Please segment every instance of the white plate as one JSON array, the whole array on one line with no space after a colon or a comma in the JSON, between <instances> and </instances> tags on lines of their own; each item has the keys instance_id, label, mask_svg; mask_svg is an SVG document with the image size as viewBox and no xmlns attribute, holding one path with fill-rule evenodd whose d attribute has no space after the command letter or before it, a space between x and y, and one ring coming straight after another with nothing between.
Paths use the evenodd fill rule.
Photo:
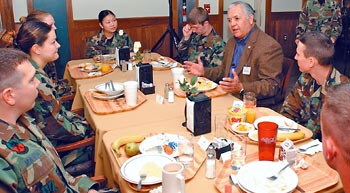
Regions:
<instances>
[{"instance_id":1,"label":"white plate","mask_svg":"<svg viewBox=\"0 0 350 193\"><path fill-rule=\"evenodd\" d=\"M252 140L258 142L258 131L254 129L255 130L251 130L248 134L248 137Z\"/></svg>"},{"instance_id":2,"label":"white plate","mask_svg":"<svg viewBox=\"0 0 350 193\"><path fill-rule=\"evenodd\" d=\"M128 159L121 167L120 171L122 178L131 183L138 184L140 177L140 171L144 171L147 175L147 176L142 182L143 185L150 185L160 183L162 180L162 174L161 172L164 165L168 163L175 162L175 159L169 156L157 154L139 154Z\"/></svg>"},{"instance_id":3,"label":"white plate","mask_svg":"<svg viewBox=\"0 0 350 193\"><path fill-rule=\"evenodd\" d=\"M245 122L235 122L231 127L234 132L241 134L246 134L255 129L253 125L249 123ZM243 127L242 126L247 130L241 130L237 128L241 127Z\"/></svg>"},{"instance_id":4,"label":"white plate","mask_svg":"<svg viewBox=\"0 0 350 193\"><path fill-rule=\"evenodd\" d=\"M95 72L100 70L101 69L100 66L97 65L92 63L81 63L80 65L79 63L80 70L84 72Z\"/></svg>"},{"instance_id":5,"label":"white plate","mask_svg":"<svg viewBox=\"0 0 350 193\"><path fill-rule=\"evenodd\" d=\"M198 92L202 92L209 91L215 89L218 85L218 84L210 80L203 80L197 79L201 81L201 82L210 83L211 83L210 87L205 86L204 88L199 88L197 85ZM197 80L197 84L199 84L198 82Z\"/></svg>"},{"instance_id":6,"label":"white plate","mask_svg":"<svg viewBox=\"0 0 350 193\"><path fill-rule=\"evenodd\" d=\"M279 127L293 128L296 129L298 128L298 124L292 120L282 116L263 116L265 117L261 117L255 120L254 123L255 128L258 128L258 123L265 121L268 121L276 123ZM285 133L290 133L295 132L291 130L291 131L286 130L284 131L278 130L278 132Z\"/></svg>"},{"instance_id":7,"label":"white plate","mask_svg":"<svg viewBox=\"0 0 350 193\"><path fill-rule=\"evenodd\" d=\"M111 85L110 85L106 87L106 83L98 84L100 85L95 86L95 89L100 92L105 93L111 96L121 95L120 94L124 92L124 87L123 83L117 82L113 82L113 83L115 90L116 91L113 91Z\"/></svg>"},{"instance_id":8,"label":"white plate","mask_svg":"<svg viewBox=\"0 0 350 193\"><path fill-rule=\"evenodd\" d=\"M174 62L174 63L166 61L153 61L149 63L155 68L170 68L178 66L176 65L178 64Z\"/></svg>"},{"instance_id":9,"label":"white plate","mask_svg":"<svg viewBox=\"0 0 350 193\"><path fill-rule=\"evenodd\" d=\"M117 95L113 95L111 96L103 93L101 94L98 92L92 92L92 96L95 98L103 100L110 100L115 99L125 94L124 93L124 92L121 93Z\"/></svg>"},{"instance_id":10,"label":"white plate","mask_svg":"<svg viewBox=\"0 0 350 193\"><path fill-rule=\"evenodd\" d=\"M257 162L252 162L245 165L239 170L237 177L239 185L250 192L269 193L279 192L277 193L285 193L292 192L296 187L298 183L298 176L291 168L287 168L279 174L279 177L273 181L265 177L271 175L271 172L277 171L282 168L285 163L283 162L259 161L255 161Z\"/></svg>"},{"instance_id":11,"label":"white plate","mask_svg":"<svg viewBox=\"0 0 350 193\"><path fill-rule=\"evenodd\" d=\"M178 143L179 135L163 133L164 134L159 134L149 137L148 137L140 143L139 148L140 152L143 153L158 153L158 151L157 147L165 145L169 145L173 149L173 153L169 155L165 153L163 149L162 150L160 154L169 156L174 157L178 156Z\"/></svg>"}]
</instances>

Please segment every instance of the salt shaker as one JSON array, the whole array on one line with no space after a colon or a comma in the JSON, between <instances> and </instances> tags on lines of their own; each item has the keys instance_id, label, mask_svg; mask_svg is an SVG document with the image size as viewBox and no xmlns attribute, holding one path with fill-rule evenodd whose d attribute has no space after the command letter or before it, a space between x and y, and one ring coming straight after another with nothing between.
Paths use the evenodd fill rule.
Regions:
<instances>
[{"instance_id":1,"label":"salt shaker","mask_svg":"<svg viewBox=\"0 0 350 193\"><path fill-rule=\"evenodd\" d=\"M206 173L205 171L206 176L208 179L212 179L216 177L216 157L215 155L216 153L213 145L209 145L208 149L207 150L206 167Z\"/></svg>"},{"instance_id":2,"label":"salt shaker","mask_svg":"<svg viewBox=\"0 0 350 193\"><path fill-rule=\"evenodd\" d=\"M174 101L174 92L172 88L170 87L168 91L168 101L169 103L173 103Z\"/></svg>"},{"instance_id":3,"label":"salt shaker","mask_svg":"<svg viewBox=\"0 0 350 193\"><path fill-rule=\"evenodd\" d=\"M168 97L169 93L168 95L169 89L169 83L167 83L165 84L164 93L164 98L167 99L168 99Z\"/></svg>"}]
</instances>

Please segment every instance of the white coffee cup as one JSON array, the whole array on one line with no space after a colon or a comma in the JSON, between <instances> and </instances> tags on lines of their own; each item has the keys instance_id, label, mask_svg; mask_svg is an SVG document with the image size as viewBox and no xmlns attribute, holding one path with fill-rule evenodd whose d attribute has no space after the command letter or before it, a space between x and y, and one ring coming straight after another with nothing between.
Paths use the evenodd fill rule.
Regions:
<instances>
[{"instance_id":1,"label":"white coffee cup","mask_svg":"<svg viewBox=\"0 0 350 193\"><path fill-rule=\"evenodd\" d=\"M179 162L173 162L167 164L163 166L162 173L162 192L165 193L185 193L185 187L184 170L184 166Z\"/></svg>"},{"instance_id":2,"label":"white coffee cup","mask_svg":"<svg viewBox=\"0 0 350 193\"><path fill-rule=\"evenodd\" d=\"M176 67L171 69L172 73L173 79L174 88L180 88L179 80L184 81L181 79L184 79L184 68L180 67Z\"/></svg>"},{"instance_id":3,"label":"white coffee cup","mask_svg":"<svg viewBox=\"0 0 350 193\"><path fill-rule=\"evenodd\" d=\"M135 81L128 81L124 82L124 93L127 105L129 106L133 106L137 104L137 90L138 92L137 84L139 84Z\"/></svg>"}]
</instances>

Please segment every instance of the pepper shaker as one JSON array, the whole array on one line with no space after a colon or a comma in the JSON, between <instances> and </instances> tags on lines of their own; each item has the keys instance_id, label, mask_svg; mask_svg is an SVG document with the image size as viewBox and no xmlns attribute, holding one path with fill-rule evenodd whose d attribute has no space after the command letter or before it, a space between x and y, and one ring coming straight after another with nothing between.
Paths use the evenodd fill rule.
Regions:
<instances>
[{"instance_id":1,"label":"pepper shaker","mask_svg":"<svg viewBox=\"0 0 350 193\"><path fill-rule=\"evenodd\" d=\"M164 93L164 98L167 99L168 99L168 97L169 93L168 95L169 89L169 83L167 83L165 84Z\"/></svg>"}]
</instances>

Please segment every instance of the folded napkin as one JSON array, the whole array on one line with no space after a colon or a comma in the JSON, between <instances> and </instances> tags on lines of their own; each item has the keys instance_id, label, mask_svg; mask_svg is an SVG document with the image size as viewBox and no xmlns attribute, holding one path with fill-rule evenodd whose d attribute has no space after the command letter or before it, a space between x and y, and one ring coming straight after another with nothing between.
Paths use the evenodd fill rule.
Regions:
<instances>
[{"instance_id":1,"label":"folded napkin","mask_svg":"<svg viewBox=\"0 0 350 193\"><path fill-rule=\"evenodd\" d=\"M312 155L323 150L322 147L322 143L317 139L315 140L314 140L310 142L299 147L297 148L302 149L308 149L305 151L300 151L300 153L302 153ZM313 146L315 147L310 147ZM317 146L314 146L315 145ZM311 148L308 148L309 147Z\"/></svg>"},{"instance_id":2,"label":"folded napkin","mask_svg":"<svg viewBox=\"0 0 350 193\"><path fill-rule=\"evenodd\" d=\"M162 193L162 186L160 186L158 187L153 189L148 192L150 193Z\"/></svg>"}]
</instances>

